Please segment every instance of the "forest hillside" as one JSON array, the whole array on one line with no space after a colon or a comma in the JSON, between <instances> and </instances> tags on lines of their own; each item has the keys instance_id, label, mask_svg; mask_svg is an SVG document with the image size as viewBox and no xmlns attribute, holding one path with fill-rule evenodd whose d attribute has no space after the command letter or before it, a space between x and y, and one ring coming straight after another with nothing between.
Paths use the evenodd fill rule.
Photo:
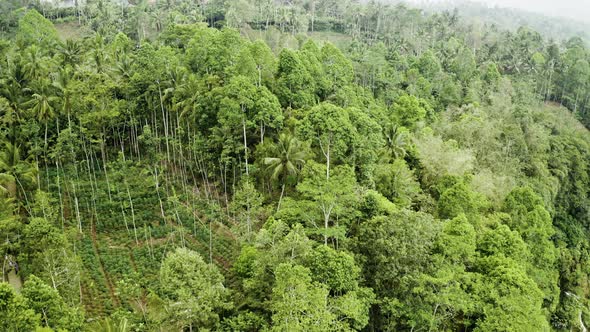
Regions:
<instances>
[{"instance_id":1,"label":"forest hillside","mask_svg":"<svg viewBox=\"0 0 590 332\"><path fill-rule=\"evenodd\" d=\"M528 27L505 27L459 15L460 11L427 12L404 5L338 0L153 0L26 1L0 0L0 256L3 261L0 288L0 331L586 331L590 321L590 84L590 51L581 37L553 39Z\"/></svg>"}]
</instances>

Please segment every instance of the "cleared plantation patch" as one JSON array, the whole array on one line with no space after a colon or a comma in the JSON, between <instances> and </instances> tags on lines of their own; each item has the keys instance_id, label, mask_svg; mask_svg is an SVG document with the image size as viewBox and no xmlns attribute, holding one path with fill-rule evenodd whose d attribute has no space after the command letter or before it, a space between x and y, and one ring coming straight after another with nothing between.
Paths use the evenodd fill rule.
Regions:
<instances>
[{"instance_id":1,"label":"cleared plantation patch","mask_svg":"<svg viewBox=\"0 0 590 332\"><path fill-rule=\"evenodd\" d=\"M55 27L61 40L66 40L70 39L75 40L79 40L83 38L83 37L92 33L87 27L79 25L77 22L65 22L61 23L54 23Z\"/></svg>"},{"instance_id":2,"label":"cleared plantation patch","mask_svg":"<svg viewBox=\"0 0 590 332\"><path fill-rule=\"evenodd\" d=\"M55 182L42 184L58 199L58 192L62 192L62 201L64 212L64 227L75 230L79 227L75 210L75 197L79 201L82 230L76 245L84 266L81 283L82 302L87 312L93 317L99 317L111 314L115 309L123 304L117 293L117 282L138 273L144 277L142 285L152 289L158 285L160 263L168 252L181 245L196 251L207 261L209 256L209 223L211 219L211 256L214 264L219 267L230 287L237 282L231 266L239 253L239 244L231 229L220 220L214 220L204 214L206 203L201 197L185 197L181 194L177 199L183 203L176 207L163 196L165 219L162 218L157 194L151 181L146 181L141 172L141 167L130 167L126 172L126 184L112 169L108 169L109 183L99 167L94 170L80 169L75 189L72 180L77 177L74 169L60 169L59 186L56 168L51 168L47 170ZM133 228L133 213L136 218L135 222L136 232ZM199 195L190 191L189 195ZM130 211L133 204L134 212ZM160 194L164 196L164 189Z\"/></svg>"}]
</instances>

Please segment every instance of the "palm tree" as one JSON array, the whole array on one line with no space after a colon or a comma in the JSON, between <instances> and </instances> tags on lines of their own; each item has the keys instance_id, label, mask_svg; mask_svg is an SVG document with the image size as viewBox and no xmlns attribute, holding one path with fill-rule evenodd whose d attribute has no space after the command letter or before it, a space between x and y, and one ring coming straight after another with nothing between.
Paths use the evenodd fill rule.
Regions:
<instances>
[{"instance_id":1,"label":"palm tree","mask_svg":"<svg viewBox=\"0 0 590 332\"><path fill-rule=\"evenodd\" d=\"M0 151L0 181L2 182L2 186L11 198L17 198L17 184L20 184L22 189L22 181L24 180L34 182L36 178L35 174L37 169L34 165L28 161L32 158L29 156L23 159L21 153L22 153L20 147L9 142L5 142L3 147Z\"/></svg>"},{"instance_id":2,"label":"palm tree","mask_svg":"<svg viewBox=\"0 0 590 332\"><path fill-rule=\"evenodd\" d=\"M32 45L26 50L24 58L22 60L24 61L23 66L24 72L28 81L33 82L38 78L43 76L44 67L47 65L43 63L46 59L43 54L41 49L36 45Z\"/></svg>"},{"instance_id":3,"label":"palm tree","mask_svg":"<svg viewBox=\"0 0 590 332\"><path fill-rule=\"evenodd\" d=\"M107 55L105 51L105 44L104 37L100 34L97 33L93 39L91 49L92 47L91 56L92 63L96 69L96 73L101 73L104 71L106 63L107 63L108 59Z\"/></svg>"},{"instance_id":4,"label":"palm tree","mask_svg":"<svg viewBox=\"0 0 590 332\"><path fill-rule=\"evenodd\" d=\"M45 149L47 148L48 126L49 120L55 116L54 107L51 105L58 99L50 93L49 88L50 84L47 79L43 80L39 80L36 89L33 89L34 92L31 100L25 103L26 106L31 106L30 110L34 113L39 122L44 122L45 126Z\"/></svg>"},{"instance_id":5,"label":"palm tree","mask_svg":"<svg viewBox=\"0 0 590 332\"><path fill-rule=\"evenodd\" d=\"M407 132L403 130L399 127L394 124L391 124L384 129L384 134L386 139L385 152L385 158L390 159L404 158L406 155L406 148L408 145L407 136Z\"/></svg>"},{"instance_id":6,"label":"palm tree","mask_svg":"<svg viewBox=\"0 0 590 332\"><path fill-rule=\"evenodd\" d=\"M5 98L14 112L17 120L20 120L20 110L23 103L24 94L23 92L27 89L23 87L26 80L25 68L24 67L19 59L9 59L7 62L7 67L5 71L5 76L0 81L0 96ZM15 131L17 126L12 126Z\"/></svg>"},{"instance_id":7,"label":"palm tree","mask_svg":"<svg viewBox=\"0 0 590 332\"><path fill-rule=\"evenodd\" d=\"M58 71L53 77L52 86L56 89L57 94L56 99L60 99L60 108L59 113L67 115L69 124L71 127L71 112L72 106L71 101L73 90L70 83L73 75L72 71L69 67L65 67ZM59 130L59 124L58 126L58 132Z\"/></svg>"},{"instance_id":8,"label":"palm tree","mask_svg":"<svg viewBox=\"0 0 590 332\"><path fill-rule=\"evenodd\" d=\"M68 65L75 67L78 63L82 54L82 49L80 43L74 40L68 39L66 42L59 45L58 50L62 58L62 64L64 67Z\"/></svg>"},{"instance_id":9,"label":"palm tree","mask_svg":"<svg viewBox=\"0 0 590 332\"><path fill-rule=\"evenodd\" d=\"M129 80L133 74L132 61L128 55L124 54L123 54L118 57L118 59L117 63L115 67L115 72L121 79L125 80Z\"/></svg>"},{"instance_id":10,"label":"palm tree","mask_svg":"<svg viewBox=\"0 0 590 332\"><path fill-rule=\"evenodd\" d=\"M126 318L123 318L119 320L112 320L109 318L105 318L105 319L97 321L91 324L92 331L103 332L126 332L131 330L130 325Z\"/></svg>"},{"instance_id":11,"label":"palm tree","mask_svg":"<svg viewBox=\"0 0 590 332\"><path fill-rule=\"evenodd\" d=\"M308 154L308 147L302 142L297 139L292 133L285 132L280 134L278 142L273 146L272 150L275 157L268 157L264 158L264 164L267 165L267 169L271 174L271 179L276 180L281 180L281 193L276 211L279 211L285 188L286 182L288 177L298 174L304 164Z\"/></svg>"},{"instance_id":12,"label":"palm tree","mask_svg":"<svg viewBox=\"0 0 590 332\"><path fill-rule=\"evenodd\" d=\"M185 67L179 66L175 66L167 70L167 78L162 84L167 87L163 91L163 100L169 110L177 111L182 105L182 100L189 98L186 96L179 98L179 94L183 94L187 95L194 94L196 90L192 90L187 91L187 81L189 76ZM188 88L195 88L193 86Z\"/></svg>"},{"instance_id":13,"label":"palm tree","mask_svg":"<svg viewBox=\"0 0 590 332\"><path fill-rule=\"evenodd\" d=\"M177 86L174 91L175 97L175 104L173 108L180 113L180 118L187 118L190 120L196 120L196 110L202 95L198 92L202 90L200 85L201 83L195 74L189 74L183 79L183 83Z\"/></svg>"}]
</instances>

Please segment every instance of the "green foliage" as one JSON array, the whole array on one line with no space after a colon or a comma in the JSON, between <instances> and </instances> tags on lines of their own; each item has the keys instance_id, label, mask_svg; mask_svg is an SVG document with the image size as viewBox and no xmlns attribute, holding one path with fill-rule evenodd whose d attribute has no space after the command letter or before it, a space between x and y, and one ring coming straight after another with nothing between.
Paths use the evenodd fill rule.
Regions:
<instances>
[{"instance_id":1,"label":"green foliage","mask_svg":"<svg viewBox=\"0 0 590 332\"><path fill-rule=\"evenodd\" d=\"M529 254L527 250L526 245L517 231L512 231L507 225L499 224L495 219L490 226L481 234L478 240L477 249L478 251L487 256L499 255L504 256L518 262L526 262ZM498 216L500 219L505 216Z\"/></svg>"},{"instance_id":2,"label":"green foliage","mask_svg":"<svg viewBox=\"0 0 590 332\"><path fill-rule=\"evenodd\" d=\"M472 78L476 68L475 59L472 50L464 46L456 55L451 61L450 67L451 71L455 74L460 81L465 82Z\"/></svg>"},{"instance_id":3,"label":"green foliage","mask_svg":"<svg viewBox=\"0 0 590 332\"><path fill-rule=\"evenodd\" d=\"M350 157L347 163L355 165L360 182L371 187L374 182L373 173L379 158L379 153L384 144L384 139L382 133L382 127L378 119L380 108L366 112L356 108L349 108L349 117L352 124L356 129L351 148L352 152Z\"/></svg>"},{"instance_id":4,"label":"green foliage","mask_svg":"<svg viewBox=\"0 0 590 332\"><path fill-rule=\"evenodd\" d=\"M243 47L243 42L236 30L226 29L219 31L202 27L199 28L191 39L187 47L186 54L186 60L190 68L202 75L216 75L220 77L225 77L225 71L231 67L231 64L235 62L239 54L239 50Z\"/></svg>"},{"instance_id":5,"label":"green foliage","mask_svg":"<svg viewBox=\"0 0 590 332\"><path fill-rule=\"evenodd\" d=\"M558 281L558 275L555 270L555 266L558 256L558 250L551 239L555 231L552 225L550 214L545 209L544 204L539 196L534 193L530 188L517 188L510 193L506 199L503 210L511 215L509 222L511 228L519 231L523 240L526 242L531 254L529 269L532 277L543 292L550 305L554 306L559 292Z\"/></svg>"},{"instance_id":6,"label":"green foliage","mask_svg":"<svg viewBox=\"0 0 590 332\"><path fill-rule=\"evenodd\" d=\"M330 309L344 322L343 327L347 325L354 329L360 329L366 326L369 320L369 311L370 307L374 302L375 297L371 289L359 287L361 270L356 264L352 255L342 251L337 251L327 246L318 246L307 258L306 266L310 267L312 279L327 286L332 295L329 300L334 309Z\"/></svg>"},{"instance_id":7,"label":"green foliage","mask_svg":"<svg viewBox=\"0 0 590 332\"><path fill-rule=\"evenodd\" d=\"M355 265L354 258L350 255L344 252L340 252L326 246L318 246L310 255L308 265L311 271L313 279L318 282L322 282L328 286L330 290L337 292L344 292L354 290L358 287L357 281L360 274L360 269Z\"/></svg>"},{"instance_id":8,"label":"green foliage","mask_svg":"<svg viewBox=\"0 0 590 332\"><path fill-rule=\"evenodd\" d=\"M300 108L312 105L315 100L313 86L308 85L312 80L311 76L300 59L297 53L287 49L283 49L279 55L277 72L275 76L276 84L274 91L284 108L287 106L294 108Z\"/></svg>"},{"instance_id":9,"label":"green foliage","mask_svg":"<svg viewBox=\"0 0 590 332\"><path fill-rule=\"evenodd\" d=\"M278 331L325 331L329 330L335 319L328 309L327 296L328 298L328 290L320 284L312 282L310 275L310 270L300 265L291 265L284 263L277 267L276 274L276 285L273 289L272 298L271 309L273 313L272 319L274 324L272 329Z\"/></svg>"},{"instance_id":10,"label":"green foliage","mask_svg":"<svg viewBox=\"0 0 590 332\"><path fill-rule=\"evenodd\" d=\"M30 308L23 296L15 292L15 291L8 283L2 282L0 285L0 327L5 331L13 332L20 331L29 331L34 330L36 326L41 323L40 315Z\"/></svg>"},{"instance_id":11,"label":"green foliage","mask_svg":"<svg viewBox=\"0 0 590 332\"><path fill-rule=\"evenodd\" d=\"M198 253L182 248L178 248L166 257L160 270L160 280L162 288L162 297L167 300L168 314L165 319L166 323L181 328L189 327L202 328L216 327L219 322L219 310L231 307L227 300L228 292L223 283L223 277L215 267L204 262Z\"/></svg>"},{"instance_id":12,"label":"green foliage","mask_svg":"<svg viewBox=\"0 0 590 332\"><path fill-rule=\"evenodd\" d=\"M28 306L38 315L40 315L42 325L54 329L62 329L72 331L81 331L83 326L84 318L82 312L77 308L70 307L65 303L56 290L47 285L41 280L33 275L23 284L22 294Z\"/></svg>"},{"instance_id":13,"label":"green foliage","mask_svg":"<svg viewBox=\"0 0 590 332\"><path fill-rule=\"evenodd\" d=\"M312 142L312 146L319 150L326 160L327 170L326 177L329 177L330 166L334 162L345 157L350 145L351 145L355 136L355 129L346 110L329 103L321 103L308 111L299 128L303 137Z\"/></svg>"},{"instance_id":14,"label":"green foliage","mask_svg":"<svg viewBox=\"0 0 590 332\"><path fill-rule=\"evenodd\" d=\"M246 228L247 237L249 237L258 218L256 217L260 214L263 201L262 195L258 193L252 182L247 179L244 179L240 187L235 193L230 209L235 215L236 221L240 223L243 228Z\"/></svg>"},{"instance_id":15,"label":"green foliage","mask_svg":"<svg viewBox=\"0 0 590 332\"><path fill-rule=\"evenodd\" d=\"M485 205L485 201L470 189L464 181L460 181L442 192L438 202L438 216L443 219L452 219L462 214L472 217L477 215Z\"/></svg>"},{"instance_id":16,"label":"green foliage","mask_svg":"<svg viewBox=\"0 0 590 332\"><path fill-rule=\"evenodd\" d=\"M268 329L268 325L265 319L259 315L255 313L248 311L242 311L235 317L228 319L224 320L223 325L223 331L256 331Z\"/></svg>"},{"instance_id":17,"label":"green foliage","mask_svg":"<svg viewBox=\"0 0 590 332\"><path fill-rule=\"evenodd\" d=\"M358 199L355 192L356 184L354 173L351 167L345 166L339 166L334 169L329 178L325 178L326 166L309 161L306 165L303 171L304 180L296 188L306 200L313 202L314 210L317 219L312 220L310 227L314 233L323 235L325 245L329 238L342 239L344 236L342 227L351 217ZM335 221L333 217L337 217Z\"/></svg>"},{"instance_id":18,"label":"green foliage","mask_svg":"<svg viewBox=\"0 0 590 332\"><path fill-rule=\"evenodd\" d=\"M327 81L326 83L329 88L326 92L328 96L334 93L339 89L351 83L354 75L352 65L349 59L347 59L332 43L326 43L321 49L320 61L322 63L324 75L326 75Z\"/></svg>"},{"instance_id":19,"label":"green foliage","mask_svg":"<svg viewBox=\"0 0 590 332\"><path fill-rule=\"evenodd\" d=\"M476 235L475 228L469 222L465 215L460 215L445 222L442 229L442 232L437 242L438 250L444 254L451 263L461 263L467 265L472 264L474 259L476 256Z\"/></svg>"},{"instance_id":20,"label":"green foliage","mask_svg":"<svg viewBox=\"0 0 590 332\"><path fill-rule=\"evenodd\" d=\"M484 304L483 309L485 316L478 321L476 331L503 330L521 330L531 328L535 330L549 330L548 323L541 308L542 300L542 293L536 286L534 282L518 264L502 256L490 256L482 262L482 270L483 278L477 290Z\"/></svg>"},{"instance_id":21,"label":"green foliage","mask_svg":"<svg viewBox=\"0 0 590 332\"><path fill-rule=\"evenodd\" d=\"M417 122L423 120L426 115L426 111L420 100L413 96L409 95L405 95L396 100L392 108L393 113L392 117L395 122L399 123L399 125L409 128L414 128Z\"/></svg>"},{"instance_id":22,"label":"green foliage","mask_svg":"<svg viewBox=\"0 0 590 332\"><path fill-rule=\"evenodd\" d=\"M299 140L293 134L286 132L281 133L277 142L273 146L271 150L276 157L265 157L264 162L271 176L271 178L276 180L280 178L284 182L287 180L288 176L293 176L299 173L307 158L309 153L309 147Z\"/></svg>"},{"instance_id":23,"label":"green foliage","mask_svg":"<svg viewBox=\"0 0 590 332\"><path fill-rule=\"evenodd\" d=\"M38 45L42 47L53 47L58 41L58 36L57 31L51 22L34 9L30 9L20 18L16 35L16 40L19 46L23 49L31 45Z\"/></svg>"},{"instance_id":24,"label":"green foliage","mask_svg":"<svg viewBox=\"0 0 590 332\"><path fill-rule=\"evenodd\" d=\"M73 8L10 0L0 3L0 53L0 252L4 258L4 275L18 290L21 279L26 281L21 294L0 284L0 324L4 330L81 330L84 322L93 330L355 331L571 331L588 320L590 202L588 198L590 137L584 126L590 124L590 56L583 39L573 38L558 45L528 27L505 31L504 27L457 16L457 12L435 13L373 1L136 1L127 6L112 0L77 2ZM64 26L79 32L74 39L65 40Z\"/></svg>"},{"instance_id":25,"label":"green foliage","mask_svg":"<svg viewBox=\"0 0 590 332\"><path fill-rule=\"evenodd\" d=\"M376 189L387 198L401 208L410 208L419 198L421 194L420 184L415 179L414 173L403 159L396 159L390 164L381 164L376 167L375 172L375 177Z\"/></svg>"},{"instance_id":26,"label":"green foliage","mask_svg":"<svg viewBox=\"0 0 590 332\"><path fill-rule=\"evenodd\" d=\"M365 194L361 203L359 209L365 217L369 219L375 216L380 215L389 215L394 213L397 209L396 205L389 201L388 199L378 192L373 190L368 190Z\"/></svg>"},{"instance_id":27,"label":"green foliage","mask_svg":"<svg viewBox=\"0 0 590 332\"><path fill-rule=\"evenodd\" d=\"M411 313L413 307L409 304L412 300L411 289L415 287L421 273L428 271L432 266L432 259L430 253L435 239L440 230L440 225L430 215L405 210L401 210L390 216L384 216L376 217L361 225L356 246L355 252L362 257L363 272L369 286L375 291L378 300L383 304L377 308L380 314L372 313L373 326L378 329L395 329L401 327Z\"/></svg>"}]
</instances>

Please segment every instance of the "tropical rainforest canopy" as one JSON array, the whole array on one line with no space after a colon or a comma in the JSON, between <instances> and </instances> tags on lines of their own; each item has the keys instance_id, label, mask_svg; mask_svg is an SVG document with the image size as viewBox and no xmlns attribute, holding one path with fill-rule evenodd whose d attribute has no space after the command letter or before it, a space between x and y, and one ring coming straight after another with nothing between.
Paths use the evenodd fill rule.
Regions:
<instances>
[{"instance_id":1,"label":"tropical rainforest canopy","mask_svg":"<svg viewBox=\"0 0 590 332\"><path fill-rule=\"evenodd\" d=\"M427 13L407 6L345 0L272 0L44 1L5 0L0 2L0 254L3 261L0 288L0 331L585 331L590 319L590 51L581 37L553 40L527 27L512 29L488 22L460 18L456 12Z\"/></svg>"}]
</instances>

